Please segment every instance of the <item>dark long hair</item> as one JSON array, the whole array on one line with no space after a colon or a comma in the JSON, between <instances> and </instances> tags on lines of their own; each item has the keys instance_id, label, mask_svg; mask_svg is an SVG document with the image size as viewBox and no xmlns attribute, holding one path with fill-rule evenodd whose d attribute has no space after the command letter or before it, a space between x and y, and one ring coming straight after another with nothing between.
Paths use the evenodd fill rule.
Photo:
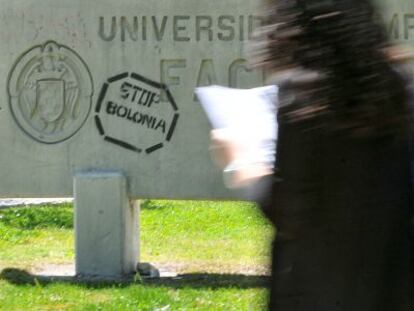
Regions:
<instances>
[{"instance_id":1,"label":"dark long hair","mask_svg":"<svg viewBox=\"0 0 414 311\"><path fill-rule=\"evenodd\" d=\"M295 68L316 73L320 80L308 95L307 107L298 116L307 118L324 115L324 125L332 129L346 129L353 133L391 133L400 129L403 120L407 120L408 112L406 102L406 82L383 50L389 46L386 36L385 28L376 17L375 9L370 0L265 0L264 21L253 44L253 61L255 65L274 72Z\"/></svg>"}]
</instances>

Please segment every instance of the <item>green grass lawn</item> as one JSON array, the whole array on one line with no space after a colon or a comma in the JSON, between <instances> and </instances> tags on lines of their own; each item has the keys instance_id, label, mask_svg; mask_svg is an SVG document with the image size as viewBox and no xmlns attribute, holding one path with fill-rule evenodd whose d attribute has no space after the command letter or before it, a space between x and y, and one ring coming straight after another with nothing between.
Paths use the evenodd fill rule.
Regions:
<instances>
[{"instance_id":1,"label":"green grass lawn","mask_svg":"<svg viewBox=\"0 0 414 311\"><path fill-rule=\"evenodd\" d=\"M46 206L0 210L0 310L262 310L266 305L266 277L262 276L266 272L269 259L269 243L273 233L271 225L265 221L255 206L245 202L172 201L147 200L141 203L141 261L146 262L178 272L178 277L172 278L119 283L95 283L77 282L72 279L55 279L36 277L32 272L48 265L63 265L74 264L73 208L71 204L63 204L56 207Z\"/></svg>"}]
</instances>

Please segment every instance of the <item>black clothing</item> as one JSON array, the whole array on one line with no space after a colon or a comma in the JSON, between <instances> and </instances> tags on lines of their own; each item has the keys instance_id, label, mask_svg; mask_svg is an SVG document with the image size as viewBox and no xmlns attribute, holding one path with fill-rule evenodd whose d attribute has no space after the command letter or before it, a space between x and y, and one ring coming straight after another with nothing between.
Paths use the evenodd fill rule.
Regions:
<instances>
[{"instance_id":1,"label":"black clothing","mask_svg":"<svg viewBox=\"0 0 414 311\"><path fill-rule=\"evenodd\" d=\"M305 121L289 123L283 116L295 109L297 97L292 104L281 107L279 113L279 128L277 154L277 179L273 180L271 194L262 198L259 203L265 215L276 225L277 233L273 248L270 310L275 311L414 311L414 278L413 243L410 239L410 222L412 214L410 159L408 137L374 137L357 138L318 127L316 118ZM281 102L285 101L286 94L282 86L280 92ZM272 177L267 177L260 182L265 183Z\"/></svg>"}]
</instances>

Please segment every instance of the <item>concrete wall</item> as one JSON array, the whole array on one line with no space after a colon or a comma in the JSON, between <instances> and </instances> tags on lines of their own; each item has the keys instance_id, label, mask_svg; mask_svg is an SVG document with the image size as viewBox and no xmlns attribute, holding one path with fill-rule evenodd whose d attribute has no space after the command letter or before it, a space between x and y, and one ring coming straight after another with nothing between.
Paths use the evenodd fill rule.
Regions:
<instances>
[{"instance_id":1,"label":"concrete wall","mask_svg":"<svg viewBox=\"0 0 414 311\"><path fill-rule=\"evenodd\" d=\"M212 0L208 1L176 0L145 1L141 0L20 0L16 1L0 0L0 98L0 190L0 197L64 197L73 195L73 177L77 172L101 170L122 172L127 178L129 196L136 198L237 198L239 194L223 188L221 173L213 164L208 154L209 124L193 93L194 87L214 83L239 87L251 87L263 84L263 73L246 71L244 46L249 34L258 22L254 0ZM383 1L384 18L394 39L411 44L414 38L414 3L406 1ZM165 91L164 85L169 85L169 92Z\"/></svg>"}]
</instances>

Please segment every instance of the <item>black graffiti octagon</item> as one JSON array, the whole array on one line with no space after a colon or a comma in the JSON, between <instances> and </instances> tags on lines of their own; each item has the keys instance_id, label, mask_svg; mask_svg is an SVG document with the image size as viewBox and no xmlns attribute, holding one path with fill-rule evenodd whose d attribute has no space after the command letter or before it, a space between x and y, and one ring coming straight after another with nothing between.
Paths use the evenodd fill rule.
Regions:
<instances>
[{"instance_id":1,"label":"black graffiti octagon","mask_svg":"<svg viewBox=\"0 0 414 311\"><path fill-rule=\"evenodd\" d=\"M102 85L96 105L95 110L95 123L99 133L103 139L107 142L126 149L139 153L144 153L149 154L164 147L166 143L170 142L174 134L175 129L177 125L179 114L178 108L174 99L166 85L149 79L136 73L125 72L108 78Z\"/></svg>"}]
</instances>

